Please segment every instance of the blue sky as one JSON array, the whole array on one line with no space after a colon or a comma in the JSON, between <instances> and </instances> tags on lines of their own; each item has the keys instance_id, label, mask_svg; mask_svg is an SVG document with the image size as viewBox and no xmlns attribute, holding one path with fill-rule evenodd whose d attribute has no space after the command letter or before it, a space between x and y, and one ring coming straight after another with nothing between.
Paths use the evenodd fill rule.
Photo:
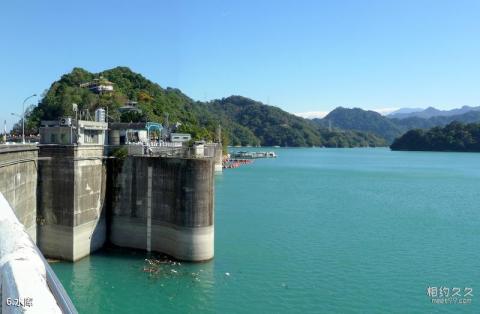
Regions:
<instances>
[{"instance_id":1,"label":"blue sky","mask_svg":"<svg viewBox=\"0 0 480 314\"><path fill-rule=\"evenodd\" d=\"M41 94L55 80L76 66L95 72L119 65L127 66L163 86L178 87L193 99L206 100L238 94L271 104L293 113L329 111L337 106L358 107L369 109L434 106L444 109L466 105L480 105L479 83L480 63L480 1L341 1L141 1L25 1L1 1L0 9L0 118L13 122L10 112L20 112L23 99L33 93Z\"/></svg>"}]
</instances>

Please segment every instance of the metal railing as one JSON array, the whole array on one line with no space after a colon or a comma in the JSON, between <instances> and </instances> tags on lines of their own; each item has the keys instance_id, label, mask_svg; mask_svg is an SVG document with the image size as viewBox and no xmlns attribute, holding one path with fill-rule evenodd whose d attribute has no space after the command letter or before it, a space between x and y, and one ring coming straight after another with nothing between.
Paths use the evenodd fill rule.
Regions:
<instances>
[{"instance_id":1,"label":"metal railing","mask_svg":"<svg viewBox=\"0 0 480 314\"><path fill-rule=\"evenodd\" d=\"M215 155L215 149L210 149L206 147L177 147L157 146L153 146L139 145L136 144L132 145L128 145L128 155L133 156L144 156L163 157L186 158L213 158Z\"/></svg>"}]
</instances>

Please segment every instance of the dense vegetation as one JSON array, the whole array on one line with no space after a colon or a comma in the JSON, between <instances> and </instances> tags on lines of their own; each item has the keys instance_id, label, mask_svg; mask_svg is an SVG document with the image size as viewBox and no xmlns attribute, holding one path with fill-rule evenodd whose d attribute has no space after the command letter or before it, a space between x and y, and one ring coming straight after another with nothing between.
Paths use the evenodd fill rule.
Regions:
<instances>
[{"instance_id":1,"label":"dense vegetation","mask_svg":"<svg viewBox=\"0 0 480 314\"><path fill-rule=\"evenodd\" d=\"M338 107L327 115L324 119L316 119L314 120L317 124L325 126L330 125L343 129L350 130L354 130L373 133L389 142L393 141L402 131L398 126L388 119L376 112L363 110L359 108L348 109L342 107Z\"/></svg>"},{"instance_id":2,"label":"dense vegetation","mask_svg":"<svg viewBox=\"0 0 480 314\"><path fill-rule=\"evenodd\" d=\"M259 102L240 96L233 96L213 101L206 104L207 110L212 113L223 121L222 125L228 125L232 122L238 123L252 132L257 139L258 143L269 146L279 145L280 146L315 146L338 147L377 146L384 146L386 142L373 135L360 132L356 132L337 130L328 131L326 128L319 127L310 121L288 113L276 107L265 105ZM241 138L232 137L232 145L243 144Z\"/></svg>"},{"instance_id":3,"label":"dense vegetation","mask_svg":"<svg viewBox=\"0 0 480 314\"><path fill-rule=\"evenodd\" d=\"M312 120L318 125L323 126L329 125L348 130L355 130L365 132L370 132L386 140L387 142L392 143L395 138L400 136L409 130L414 129L426 129L438 126L444 126L454 121L466 123L480 122L480 111L470 111L459 115L441 116L435 116L427 119L418 117L412 117L400 119L383 116L376 112L363 110L358 108L350 109L339 107L328 114L325 118Z\"/></svg>"},{"instance_id":4,"label":"dense vegetation","mask_svg":"<svg viewBox=\"0 0 480 314\"><path fill-rule=\"evenodd\" d=\"M476 152L480 152L480 123L464 124L457 122L453 122L444 127L435 127L429 130L416 129L408 131L401 137L396 139L390 147L393 150L433 151L453 151Z\"/></svg>"},{"instance_id":5,"label":"dense vegetation","mask_svg":"<svg viewBox=\"0 0 480 314\"><path fill-rule=\"evenodd\" d=\"M63 75L59 81L54 82L44 94L38 106L30 109L27 120L27 133L37 133L41 120L53 120L63 116L75 116L72 105L74 103L78 104L79 111L87 110L92 113L97 108L108 108L109 121L122 121L126 122L149 121L165 123L168 115L169 124L181 122L180 131L191 133L194 139L214 140L216 128L220 125L222 129L222 140L224 144L239 145L308 146L346 147L369 146L385 146L386 142L377 136L356 131L344 131L337 128L330 130L311 121L290 114L276 107L266 105L241 96L234 96L205 103L194 101L176 88L164 88L125 67L118 67L113 69L94 74L80 68L75 68L71 73ZM80 85L96 79L105 79L115 84L113 93L97 94ZM128 101L136 101L142 113L120 113L119 108Z\"/></svg>"},{"instance_id":6,"label":"dense vegetation","mask_svg":"<svg viewBox=\"0 0 480 314\"><path fill-rule=\"evenodd\" d=\"M165 122L167 113L169 122L182 121L182 130L192 133L194 137L212 139L216 126L211 123L200 123L193 109L196 103L177 89L169 88L164 89L127 68L122 66L96 74L93 74L77 67L70 73L62 76L60 80L53 83L49 89L44 94L42 99L37 107L33 109L28 119L32 127L38 127L41 120L54 120L62 116L75 116L72 105L74 103L78 104L79 111L87 110L91 113L98 108L106 108L110 117L110 121L134 122L139 121L152 121ZM86 88L80 87L80 84L92 81L96 78L103 78L114 83L114 93L97 94ZM142 114L122 113L117 110L129 100L138 102L138 106Z\"/></svg>"}]
</instances>

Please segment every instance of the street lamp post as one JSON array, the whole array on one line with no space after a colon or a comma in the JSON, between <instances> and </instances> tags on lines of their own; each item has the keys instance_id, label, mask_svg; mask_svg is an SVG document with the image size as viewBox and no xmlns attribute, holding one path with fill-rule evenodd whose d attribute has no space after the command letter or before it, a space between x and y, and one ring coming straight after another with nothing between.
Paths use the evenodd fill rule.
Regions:
<instances>
[{"instance_id":1,"label":"street lamp post","mask_svg":"<svg viewBox=\"0 0 480 314\"><path fill-rule=\"evenodd\" d=\"M22 115L14 113L11 113L11 115L20 118L18 119L22 119ZM13 129L12 130L13 132Z\"/></svg>"},{"instance_id":2,"label":"street lamp post","mask_svg":"<svg viewBox=\"0 0 480 314\"><path fill-rule=\"evenodd\" d=\"M35 97L38 95L34 94L25 99L22 104L22 142L23 144L27 143L25 141L25 104L27 100L33 97Z\"/></svg>"}]
</instances>

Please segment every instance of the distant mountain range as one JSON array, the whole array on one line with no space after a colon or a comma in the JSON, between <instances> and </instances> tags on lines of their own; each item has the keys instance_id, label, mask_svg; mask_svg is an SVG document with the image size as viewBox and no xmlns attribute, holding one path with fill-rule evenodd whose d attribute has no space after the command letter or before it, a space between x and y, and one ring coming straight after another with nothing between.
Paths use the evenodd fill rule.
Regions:
<instances>
[{"instance_id":1,"label":"distant mountain range","mask_svg":"<svg viewBox=\"0 0 480 314\"><path fill-rule=\"evenodd\" d=\"M425 129L437 126L444 126L454 121L469 123L480 121L480 107L464 107L447 111L430 108L424 110L416 108L403 108L385 117L377 112L357 108L351 109L338 107L322 119L305 119L282 110L242 96L232 96L207 102L195 101L175 88L164 88L125 67L117 67L98 73L92 73L77 67L53 83L45 93L37 107L27 109L25 128L28 134L38 134L38 128L41 120L52 120L64 116L74 116L72 103L76 103L80 111L87 110L91 112L100 107L109 109L109 121L133 122L146 121L182 123L177 131L190 133L194 139L202 139L213 140L216 135L215 129L220 125L222 129L222 141L225 145L302 146L349 147L368 146L385 146L410 129ZM113 91L99 94L83 86L87 83L104 78L113 84ZM126 103L136 102L138 111L124 113L121 109ZM17 123L13 132L21 133L21 124Z\"/></svg>"},{"instance_id":2,"label":"distant mountain range","mask_svg":"<svg viewBox=\"0 0 480 314\"><path fill-rule=\"evenodd\" d=\"M332 111L322 119L313 119L313 121L320 126L332 128L332 127L347 130L353 130L371 133L386 139L389 143L391 142L402 133L402 129L395 124L392 120L374 111L369 111L358 108L348 109L349 108L338 107Z\"/></svg>"},{"instance_id":3,"label":"distant mountain range","mask_svg":"<svg viewBox=\"0 0 480 314\"><path fill-rule=\"evenodd\" d=\"M403 108L388 114L388 118L404 119L414 117L424 118L426 119L439 116L452 116L461 115L471 111L480 111L480 106L478 107L463 106L463 107L455 109L449 110L440 110L433 107L429 107L425 109L411 108Z\"/></svg>"},{"instance_id":4,"label":"distant mountain range","mask_svg":"<svg viewBox=\"0 0 480 314\"><path fill-rule=\"evenodd\" d=\"M408 114L422 111L425 109L423 108L401 108L399 109L389 113L388 116L400 116L404 114Z\"/></svg>"},{"instance_id":5,"label":"distant mountain range","mask_svg":"<svg viewBox=\"0 0 480 314\"><path fill-rule=\"evenodd\" d=\"M383 116L374 111L369 111L358 108L351 109L340 107L335 109L322 119L312 119L313 122L323 127L333 127L341 129L360 131L374 134L385 139L389 143L407 131L413 129L426 129L438 126L444 126L454 121L468 123L480 122L480 107L470 107L464 106L463 108L446 111L441 111L431 107L419 112L401 113L398 114L419 114L421 115L405 116L399 119L397 114L394 119L390 116Z\"/></svg>"}]
</instances>

